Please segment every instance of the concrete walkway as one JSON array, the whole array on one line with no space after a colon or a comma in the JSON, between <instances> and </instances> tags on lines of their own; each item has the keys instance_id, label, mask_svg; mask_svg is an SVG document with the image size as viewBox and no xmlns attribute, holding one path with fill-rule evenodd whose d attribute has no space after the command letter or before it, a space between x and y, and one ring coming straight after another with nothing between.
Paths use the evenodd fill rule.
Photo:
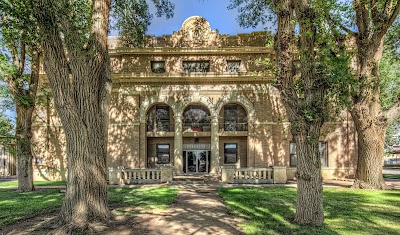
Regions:
<instances>
[{"instance_id":1,"label":"concrete walkway","mask_svg":"<svg viewBox=\"0 0 400 235\"><path fill-rule=\"evenodd\" d=\"M147 228L147 234L172 234L176 235L183 234L191 234L195 235L206 234L245 234L239 229L240 219L231 215L218 195L215 188L208 187L207 185L200 185L196 186L190 185L177 185L176 187L180 190L175 203L168 209L162 212L163 217L146 214L141 214L137 216L142 226Z\"/></svg>"}]
</instances>

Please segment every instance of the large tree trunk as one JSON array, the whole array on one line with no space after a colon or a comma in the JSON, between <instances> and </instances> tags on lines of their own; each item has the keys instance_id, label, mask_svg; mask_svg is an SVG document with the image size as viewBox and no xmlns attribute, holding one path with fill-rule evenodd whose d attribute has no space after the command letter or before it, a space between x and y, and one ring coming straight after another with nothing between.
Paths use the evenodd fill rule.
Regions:
<instances>
[{"instance_id":1,"label":"large tree trunk","mask_svg":"<svg viewBox=\"0 0 400 235\"><path fill-rule=\"evenodd\" d=\"M376 104L371 104L375 101L370 101L368 104L363 102L355 103L351 111L357 132L358 146L358 157L355 181L352 187L362 189L388 189L388 187L384 181L382 172L384 160L384 147L385 135L388 124L387 119L382 111L380 111L380 105ZM375 111L370 108L375 105L376 109Z\"/></svg>"},{"instance_id":2,"label":"large tree trunk","mask_svg":"<svg viewBox=\"0 0 400 235\"><path fill-rule=\"evenodd\" d=\"M33 176L33 164L32 144L31 140L32 136L32 119L34 110L39 77L39 69L40 57L41 55L39 51L33 51L31 61L31 71L29 85L29 90L25 90L24 88L16 88L15 85L12 93L16 100L16 150L17 166L18 188L19 191L34 191ZM35 48L31 49L35 50Z\"/></svg>"},{"instance_id":3,"label":"large tree trunk","mask_svg":"<svg viewBox=\"0 0 400 235\"><path fill-rule=\"evenodd\" d=\"M319 155L319 145L318 141L309 141L306 135L302 134L295 134L294 139L296 144L297 162L297 170L296 174L297 182L297 205L295 223L302 224L320 225L324 222L323 205L323 193L321 169L321 161ZM314 136L319 137L319 132L318 134L314 134ZM317 127L315 130L319 129L321 127Z\"/></svg>"},{"instance_id":4,"label":"large tree trunk","mask_svg":"<svg viewBox=\"0 0 400 235\"><path fill-rule=\"evenodd\" d=\"M91 100L80 100L80 106L88 111L82 113L82 120L76 123L72 123L65 130L67 145L67 156L71 156L68 162L68 179L67 190L61 212L60 217L62 224L68 224L73 229L77 228L84 229L90 221L107 221L110 217L110 213L107 204L106 160L107 136L107 124L104 120L103 112L97 104L101 104L98 100L92 103ZM60 116L65 116L61 111ZM101 112L101 118L97 118ZM94 91L88 90L88 93Z\"/></svg>"},{"instance_id":5,"label":"large tree trunk","mask_svg":"<svg viewBox=\"0 0 400 235\"><path fill-rule=\"evenodd\" d=\"M16 120L17 118L16 127L16 148L17 168L18 190L23 192L28 191L34 191L33 178L33 170L32 159L33 159L31 146L32 146L31 140L32 134L31 128L32 124L32 114L35 106L26 106L17 104L16 109Z\"/></svg>"},{"instance_id":6,"label":"large tree trunk","mask_svg":"<svg viewBox=\"0 0 400 235\"><path fill-rule=\"evenodd\" d=\"M59 217L59 223L63 232L70 232L87 229L92 221L107 221L111 216L107 203L107 191L106 170L108 126L108 106L111 84L110 68L107 44L108 20L110 5L110 0L93 0L92 28L87 44L80 39L86 35L80 35L75 32L74 22L62 15L60 20L53 13L54 8L49 7L52 1L44 0L36 0L35 8L41 32L44 55L44 68L51 87L56 109L60 117L65 133L67 146L68 173L67 190L62 208ZM59 26L55 22L61 22L63 38L57 30Z\"/></svg>"}]
</instances>

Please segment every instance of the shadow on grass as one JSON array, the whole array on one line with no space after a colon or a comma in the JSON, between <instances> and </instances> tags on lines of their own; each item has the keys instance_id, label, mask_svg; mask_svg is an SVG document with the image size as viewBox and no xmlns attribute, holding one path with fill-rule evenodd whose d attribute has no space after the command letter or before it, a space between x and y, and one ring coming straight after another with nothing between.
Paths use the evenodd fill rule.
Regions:
<instances>
[{"instance_id":1,"label":"shadow on grass","mask_svg":"<svg viewBox=\"0 0 400 235\"><path fill-rule=\"evenodd\" d=\"M400 191L366 191L346 189L324 189L324 198L325 224L319 227L311 226L301 226L293 223L295 215L296 197L296 189L280 187L268 187L266 188L247 188L219 189L219 193L223 198L230 209L236 214L244 218L245 220L243 227L247 234L398 234L400 230L400 224L398 224L400 217Z\"/></svg>"},{"instance_id":2,"label":"shadow on grass","mask_svg":"<svg viewBox=\"0 0 400 235\"><path fill-rule=\"evenodd\" d=\"M64 198L64 193L60 193L60 189L42 189L32 192L26 192L22 193L15 190L5 189L0 189L0 235L2 227L29 218L45 215L60 209ZM118 207L122 214L136 213L141 210L165 209L170 204L173 202L179 190L166 188L142 189L117 188L117 189L108 189L108 200L111 207ZM135 210L129 209L125 213L124 208L132 207Z\"/></svg>"}]
</instances>

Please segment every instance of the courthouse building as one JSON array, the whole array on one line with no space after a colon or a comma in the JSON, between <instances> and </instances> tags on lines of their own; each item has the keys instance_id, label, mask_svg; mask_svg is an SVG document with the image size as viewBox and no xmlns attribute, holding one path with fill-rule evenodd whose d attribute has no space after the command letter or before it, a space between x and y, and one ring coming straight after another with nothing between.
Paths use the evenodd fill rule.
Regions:
<instances>
[{"instance_id":1,"label":"courthouse building","mask_svg":"<svg viewBox=\"0 0 400 235\"><path fill-rule=\"evenodd\" d=\"M281 101L279 92L273 85L273 73L265 73L266 65L261 62L268 58L275 58L273 48L266 46L272 37L267 32L255 32L248 34L229 35L221 34L211 28L209 22L202 17L194 16L184 21L180 30L160 37L147 36L144 46L139 48L122 47L117 37L109 37L109 52L111 59L113 89L112 90L110 108L108 167L141 168L155 168L165 165L172 166L175 174L220 174L222 167L243 168L266 168L276 166L287 167L287 178L294 178L296 166L296 147L291 138L287 113ZM55 112L50 98L38 109L35 127L35 176L50 179L65 177L66 162L65 155L65 141L60 123ZM353 177L356 161L355 135L350 116L344 114L342 119L328 124L324 127L323 136L319 143L323 176L327 178ZM45 74L42 81L46 83Z\"/></svg>"}]
</instances>

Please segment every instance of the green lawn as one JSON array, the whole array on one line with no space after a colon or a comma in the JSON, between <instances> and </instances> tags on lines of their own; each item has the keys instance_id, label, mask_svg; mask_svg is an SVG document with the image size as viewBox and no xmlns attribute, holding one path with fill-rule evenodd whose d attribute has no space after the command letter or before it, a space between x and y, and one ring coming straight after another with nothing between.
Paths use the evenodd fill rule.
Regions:
<instances>
[{"instance_id":1,"label":"green lawn","mask_svg":"<svg viewBox=\"0 0 400 235\"><path fill-rule=\"evenodd\" d=\"M0 189L0 227L13 223L16 221L56 210L60 208L64 195L59 189L54 189L40 190L33 192L20 193L13 190L5 189ZM108 190L108 197L110 205L118 208L118 212L126 214L135 213L139 209L165 209L168 205L172 203L178 193L177 189L162 188L148 189L139 189L113 188ZM127 207L132 207L136 210L133 210ZM128 208L125 212L123 208Z\"/></svg>"},{"instance_id":2,"label":"green lawn","mask_svg":"<svg viewBox=\"0 0 400 235\"><path fill-rule=\"evenodd\" d=\"M325 223L322 227L304 226L300 226L293 223L295 215L296 192L296 188L276 187L269 187L265 188L241 188L219 189L218 192L223 198L228 207L237 215L244 218L243 229L248 234L339 234L400 234L400 190L384 191L368 191L345 189L335 189L329 188L324 190Z\"/></svg>"},{"instance_id":3,"label":"green lawn","mask_svg":"<svg viewBox=\"0 0 400 235\"><path fill-rule=\"evenodd\" d=\"M34 181L34 185L37 186L65 186L66 184L66 182L64 181ZM18 182L16 181L8 181L4 182L0 182L0 187L4 186L11 187L18 187Z\"/></svg>"}]
</instances>

